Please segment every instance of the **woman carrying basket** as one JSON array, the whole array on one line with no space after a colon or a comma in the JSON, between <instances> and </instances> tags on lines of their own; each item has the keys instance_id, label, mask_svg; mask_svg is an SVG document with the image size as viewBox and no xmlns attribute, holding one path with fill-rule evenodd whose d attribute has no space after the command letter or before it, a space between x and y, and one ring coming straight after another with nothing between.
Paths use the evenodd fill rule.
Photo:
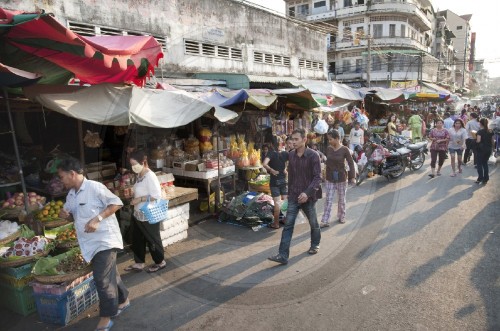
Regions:
<instances>
[{"instance_id":1,"label":"woman carrying basket","mask_svg":"<svg viewBox=\"0 0 500 331\"><path fill-rule=\"evenodd\" d=\"M145 262L146 246L147 244L154 263L146 270L151 273L163 269L166 265L164 258L164 251L160 233L160 223L150 224L146 219L140 208L147 203L148 197L153 201L161 199L161 187L158 179L154 172L149 169L147 161L147 157L144 151L139 150L131 153L129 160L133 172L137 174L137 178L133 188L134 192L134 197L130 203L134 208L132 225L133 235L132 249L135 263L125 268L125 271L140 271L144 269Z\"/></svg>"}]
</instances>

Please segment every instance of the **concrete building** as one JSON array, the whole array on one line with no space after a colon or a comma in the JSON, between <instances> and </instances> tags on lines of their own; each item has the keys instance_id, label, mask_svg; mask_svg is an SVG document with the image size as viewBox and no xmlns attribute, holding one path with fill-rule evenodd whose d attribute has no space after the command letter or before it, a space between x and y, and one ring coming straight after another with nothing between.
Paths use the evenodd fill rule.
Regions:
<instances>
[{"instance_id":1,"label":"concrete building","mask_svg":"<svg viewBox=\"0 0 500 331\"><path fill-rule=\"evenodd\" d=\"M471 29L470 20L472 16L471 14L463 15L460 16L450 10L439 11L437 15L443 17L447 20L447 24L451 32L454 34L455 38L454 46L456 51L456 57L455 80L457 88L464 92L470 91L471 85L471 77L470 73L472 69L471 54L472 49L471 44Z\"/></svg>"},{"instance_id":2,"label":"concrete building","mask_svg":"<svg viewBox=\"0 0 500 331\"><path fill-rule=\"evenodd\" d=\"M188 78L219 79L226 81L229 88L240 88L257 87L261 84L285 82L298 79L311 79L326 80L326 51L327 45L326 34L316 27L306 23L279 16L256 7L229 0L178 0L156 1L118 0L87 1L75 0L6 0L1 3L2 8L30 11L42 9L55 15L58 20L79 34L88 36L99 35L152 35L163 45L165 56L156 72L156 77L184 79Z\"/></svg>"},{"instance_id":3,"label":"concrete building","mask_svg":"<svg viewBox=\"0 0 500 331\"><path fill-rule=\"evenodd\" d=\"M436 19L436 23L434 43L432 49L432 53L438 60L438 69L437 84L445 87L449 90L454 91L456 87L455 82L455 62L456 52L454 46L454 41L456 37L450 29L446 19L444 16L437 15Z\"/></svg>"},{"instance_id":4,"label":"concrete building","mask_svg":"<svg viewBox=\"0 0 500 331\"><path fill-rule=\"evenodd\" d=\"M437 82L438 60L432 55L431 48L434 38L435 14L430 0L424 0L285 0L288 15L323 27L332 26L328 52L329 70L329 78L356 86L368 85L377 86L414 86L420 81Z\"/></svg>"}]
</instances>

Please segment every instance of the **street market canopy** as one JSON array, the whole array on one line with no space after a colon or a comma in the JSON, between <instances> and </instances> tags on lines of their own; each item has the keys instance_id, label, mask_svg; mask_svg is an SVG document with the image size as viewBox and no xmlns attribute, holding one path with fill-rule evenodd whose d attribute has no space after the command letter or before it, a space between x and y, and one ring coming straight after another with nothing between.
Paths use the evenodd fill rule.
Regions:
<instances>
[{"instance_id":1,"label":"street market canopy","mask_svg":"<svg viewBox=\"0 0 500 331\"><path fill-rule=\"evenodd\" d=\"M44 94L37 94L32 91L25 94L33 95L33 99L50 109L71 117L88 122L102 125L125 126L132 124L137 124L142 126L160 128L173 128L183 126L208 113L214 108L213 116L221 122L225 122L237 117L237 113L221 107L215 107L181 90L175 91L145 89L134 86L128 86L109 84L100 84L68 93Z\"/></svg>"},{"instance_id":2,"label":"street market canopy","mask_svg":"<svg viewBox=\"0 0 500 331\"><path fill-rule=\"evenodd\" d=\"M81 36L68 29L50 15L43 12L30 13L21 11L14 11L0 8L0 61L5 64L26 71L38 73L43 76L39 84L65 84L72 77L79 79L81 83L95 84L104 83L133 83L139 86L143 86L146 79L153 71L159 60L163 55L160 44L151 36L109 36L87 37Z\"/></svg>"}]
</instances>

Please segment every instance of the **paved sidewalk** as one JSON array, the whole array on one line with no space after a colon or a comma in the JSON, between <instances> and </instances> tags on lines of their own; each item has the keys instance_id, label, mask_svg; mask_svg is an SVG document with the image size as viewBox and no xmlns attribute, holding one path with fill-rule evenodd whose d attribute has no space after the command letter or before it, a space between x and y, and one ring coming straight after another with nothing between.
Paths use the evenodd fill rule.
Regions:
<instances>
[{"instance_id":1,"label":"paved sidewalk","mask_svg":"<svg viewBox=\"0 0 500 331\"><path fill-rule=\"evenodd\" d=\"M250 288L257 289L263 285L268 286L285 282L296 281L314 271L342 250L356 232L371 204L372 191L374 187L373 181L366 181L359 187L349 188L347 195L348 211L346 224L335 223L336 210L332 214L331 227L322 230L322 239L319 254L311 256L307 254L310 240L310 229L307 223L296 225L292 243L289 264L283 267L266 259L277 252L282 230L263 228L256 232L251 229L218 222L214 219L203 221L188 230L188 239L168 247L166 252L167 268L155 274L149 274L145 272L123 272L124 268L131 263L132 256L129 252L119 257L119 267L124 281L131 293L132 308L116 321L114 329L121 330L134 330L142 327L151 328L150 323L156 320L160 326L165 323L165 317L161 318L156 313L160 304L164 309L177 310L171 305L182 307L184 315L187 309L197 310L201 306L213 304L250 307L255 304L262 308L263 301L256 297L254 302L237 302L237 294ZM0 308L0 315L10 330L26 330L30 329L47 330L59 329L56 326L40 323L36 313L23 319ZM88 330L95 326L97 315L97 304L65 328L73 330ZM227 293L218 298L206 290L214 287L225 288ZM323 199L317 205L319 222L323 212ZM183 325L182 321L177 320L173 323L178 327ZM274 305L266 297L265 304ZM176 318L172 316L167 319L173 322ZM302 221L307 222L303 216Z\"/></svg>"}]
</instances>

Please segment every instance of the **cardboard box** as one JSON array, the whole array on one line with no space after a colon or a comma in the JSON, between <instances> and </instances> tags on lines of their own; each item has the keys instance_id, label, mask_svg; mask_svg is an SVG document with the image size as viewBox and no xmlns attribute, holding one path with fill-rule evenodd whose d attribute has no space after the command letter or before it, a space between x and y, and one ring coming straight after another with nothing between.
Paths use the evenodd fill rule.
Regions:
<instances>
[{"instance_id":1,"label":"cardboard box","mask_svg":"<svg viewBox=\"0 0 500 331\"><path fill-rule=\"evenodd\" d=\"M199 171L198 169L198 165L201 163L198 161L191 161L186 163L185 162L184 169L186 171Z\"/></svg>"}]
</instances>

